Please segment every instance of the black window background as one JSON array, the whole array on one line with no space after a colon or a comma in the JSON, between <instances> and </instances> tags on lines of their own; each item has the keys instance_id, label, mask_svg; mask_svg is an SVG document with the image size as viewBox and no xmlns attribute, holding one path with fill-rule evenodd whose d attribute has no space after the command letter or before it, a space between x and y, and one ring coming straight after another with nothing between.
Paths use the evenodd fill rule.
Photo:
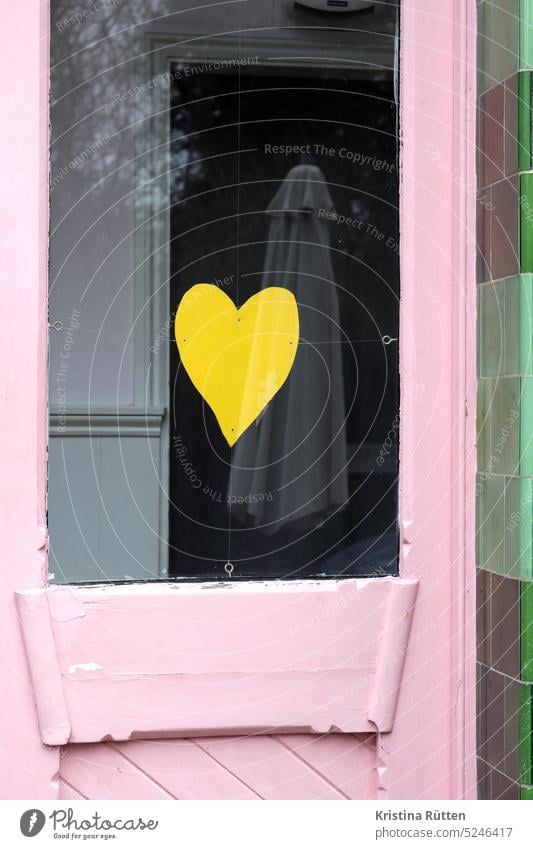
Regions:
<instances>
[{"instance_id":1,"label":"black window background","mask_svg":"<svg viewBox=\"0 0 533 849\"><path fill-rule=\"evenodd\" d=\"M171 116L172 193L171 232L171 310L175 310L184 292L197 282L218 283L239 307L260 288L270 222L265 212L291 167L306 162L318 166L324 174L337 215L353 219L357 224L329 220L330 254L344 340L341 344L346 423L348 500L302 521L289 519L268 531L228 506L231 451L221 435L215 419L180 366L174 339L170 343L170 575L187 579L219 579L227 577L224 568L229 558L233 566L232 579L366 576L397 573L398 342L383 343L398 337L399 253L397 114L392 76L384 72L352 78L335 70L318 76L275 73L244 66L239 71L185 75L183 67L175 64ZM264 145L308 145L311 153L275 154ZM278 395L291 392L290 376ZM308 391L313 392L313 373L308 374ZM354 160L339 152L352 151ZM276 491L262 495L276 499Z\"/></svg>"}]
</instances>

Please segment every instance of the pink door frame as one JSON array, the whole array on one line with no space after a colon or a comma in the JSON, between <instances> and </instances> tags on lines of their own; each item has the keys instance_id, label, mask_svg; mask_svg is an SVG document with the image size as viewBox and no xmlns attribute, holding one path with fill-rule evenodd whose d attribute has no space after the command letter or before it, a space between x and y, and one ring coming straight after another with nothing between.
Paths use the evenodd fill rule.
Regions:
<instances>
[{"instance_id":1,"label":"pink door frame","mask_svg":"<svg viewBox=\"0 0 533 849\"><path fill-rule=\"evenodd\" d=\"M3 180L0 208L5 285L0 288L0 308L5 319L1 342L2 425L0 431L0 465L2 476L0 523L3 547L0 593L0 672L4 681L1 718L0 798L52 798L58 791L58 750L43 747L35 721L34 698L20 637L14 595L15 588L37 586L46 580L47 305L48 163L48 79L49 75L48 4L27 0L11 5L1 33L4 78L9 81L3 96L4 133L1 145Z\"/></svg>"},{"instance_id":2,"label":"pink door frame","mask_svg":"<svg viewBox=\"0 0 533 849\"><path fill-rule=\"evenodd\" d=\"M426 0L403 0L401 56L402 170L401 211L402 266L401 345L402 399L401 428L401 578L419 580L419 590L394 727L386 737L378 733L378 778L382 798L475 798L474 595L473 522L475 450L475 277L474 176L475 0L443 0L437 11L428 12ZM1 736L0 798L58 798L59 749L42 745L16 610L14 591L44 586L46 578L46 333L48 157L48 3L23 0L1 34L6 80L4 115L6 131L2 143L4 190L1 201L3 233L8 233L4 264L6 286L0 287L0 303L7 327L2 337L1 380L4 403L1 449L3 475L0 518L4 548L0 606L3 651L0 663L5 689Z\"/></svg>"}]
</instances>

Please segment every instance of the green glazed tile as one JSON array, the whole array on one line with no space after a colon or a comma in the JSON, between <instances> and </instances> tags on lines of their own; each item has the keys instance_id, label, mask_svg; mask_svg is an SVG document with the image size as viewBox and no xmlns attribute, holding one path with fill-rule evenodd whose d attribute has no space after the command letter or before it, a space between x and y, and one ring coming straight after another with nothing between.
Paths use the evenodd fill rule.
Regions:
<instances>
[{"instance_id":1,"label":"green glazed tile","mask_svg":"<svg viewBox=\"0 0 533 849\"><path fill-rule=\"evenodd\" d=\"M521 678L525 681L533 681L533 583L528 581L521 582L520 605L521 658ZM532 783L530 780L524 783Z\"/></svg>"},{"instance_id":2,"label":"green glazed tile","mask_svg":"<svg viewBox=\"0 0 533 849\"><path fill-rule=\"evenodd\" d=\"M520 68L533 68L533 10L531 0L520 0L520 8L519 12L520 16Z\"/></svg>"},{"instance_id":3,"label":"green glazed tile","mask_svg":"<svg viewBox=\"0 0 533 849\"><path fill-rule=\"evenodd\" d=\"M520 333L521 329L520 318L521 277L513 277L504 280L504 339L503 362L503 374L508 375L515 375L519 373L520 363Z\"/></svg>"},{"instance_id":4,"label":"green glazed tile","mask_svg":"<svg viewBox=\"0 0 533 849\"><path fill-rule=\"evenodd\" d=\"M488 9L488 17L487 22L490 48L489 57L489 74L495 82L500 82L511 76L519 67L520 40L519 29L520 0L493 0Z\"/></svg>"},{"instance_id":5,"label":"green glazed tile","mask_svg":"<svg viewBox=\"0 0 533 849\"><path fill-rule=\"evenodd\" d=\"M518 14L519 10L519 0L485 0L478 5L478 90L480 94L492 88L497 84L507 79L518 70L520 55L520 42Z\"/></svg>"},{"instance_id":6,"label":"green glazed tile","mask_svg":"<svg viewBox=\"0 0 533 849\"><path fill-rule=\"evenodd\" d=\"M494 282L484 283L479 286L479 374L482 378L503 374L503 363L505 316L505 280Z\"/></svg>"},{"instance_id":7,"label":"green glazed tile","mask_svg":"<svg viewBox=\"0 0 533 849\"><path fill-rule=\"evenodd\" d=\"M521 379L520 420L520 475L529 477L533 476L533 377L526 377Z\"/></svg>"},{"instance_id":8,"label":"green glazed tile","mask_svg":"<svg viewBox=\"0 0 533 849\"><path fill-rule=\"evenodd\" d=\"M519 544L520 578L533 579L533 479L529 478L519 478L520 494L520 500L517 520L518 522ZM511 516L510 523L511 526L515 525L516 520Z\"/></svg>"},{"instance_id":9,"label":"green glazed tile","mask_svg":"<svg viewBox=\"0 0 533 849\"><path fill-rule=\"evenodd\" d=\"M533 272L533 173L529 172L521 175L520 180L520 263L521 271L527 273Z\"/></svg>"},{"instance_id":10,"label":"green glazed tile","mask_svg":"<svg viewBox=\"0 0 533 849\"><path fill-rule=\"evenodd\" d=\"M485 504L486 499L485 494L485 473L477 473L476 478L475 509L475 555L476 565L481 568L484 568L485 553L484 536L484 526Z\"/></svg>"},{"instance_id":11,"label":"green glazed tile","mask_svg":"<svg viewBox=\"0 0 533 849\"><path fill-rule=\"evenodd\" d=\"M492 471L500 474L515 475L519 474L520 430L520 393L521 383L519 377L500 377L492 379L491 394L489 401L489 412L491 423L491 451Z\"/></svg>"},{"instance_id":12,"label":"green glazed tile","mask_svg":"<svg viewBox=\"0 0 533 849\"><path fill-rule=\"evenodd\" d=\"M491 433L490 420L488 416L489 402L489 394L491 385L491 381L485 377L478 380L477 401L477 419L476 423L477 435L477 459L478 469L482 471L487 469L491 452Z\"/></svg>"},{"instance_id":13,"label":"green glazed tile","mask_svg":"<svg viewBox=\"0 0 533 849\"><path fill-rule=\"evenodd\" d=\"M489 72L490 55L487 28L489 1L483 0L478 7L477 63L478 67L477 81L478 85L478 93L481 94L491 87Z\"/></svg>"},{"instance_id":14,"label":"green glazed tile","mask_svg":"<svg viewBox=\"0 0 533 849\"><path fill-rule=\"evenodd\" d=\"M533 800L533 787L526 787L522 786L521 789L521 794L520 799L523 800Z\"/></svg>"},{"instance_id":15,"label":"green glazed tile","mask_svg":"<svg viewBox=\"0 0 533 849\"><path fill-rule=\"evenodd\" d=\"M522 375L533 375L533 276L529 275L522 275L520 279L520 293L519 304L520 326L520 358L519 373Z\"/></svg>"},{"instance_id":16,"label":"green glazed tile","mask_svg":"<svg viewBox=\"0 0 533 849\"><path fill-rule=\"evenodd\" d=\"M504 570L505 550L504 541L505 537L504 510L504 490L505 478L501 475L482 474L478 475L478 509L477 513L478 541L478 562L480 566L494 572L502 574Z\"/></svg>"},{"instance_id":17,"label":"green glazed tile","mask_svg":"<svg viewBox=\"0 0 533 849\"><path fill-rule=\"evenodd\" d=\"M519 742L520 764L520 784L531 784L532 777L532 689L530 685L524 684L520 684L520 711L519 732L520 738Z\"/></svg>"},{"instance_id":18,"label":"green glazed tile","mask_svg":"<svg viewBox=\"0 0 533 849\"><path fill-rule=\"evenodd\" d=\"M532 164L532 150L531 145L532 123L531 95L532 97L531 84L531 73L527 72L523 72L518 75L518 167L519 171L527 171L531 170Z\"/></svg>"},{"instance_id":19,"label":"green glazed tile","mask_svg":"<svg viewBox=\"0 0 533 849\"><path fill-rule=\"evenodd\" d=\"M510 477L505 479L505 491L504 495L505 511L504 572L506 576L517 578L520 576L520 567L521 563L520 554L520 479L516 477Z\"/></svg>"}]
</instances>

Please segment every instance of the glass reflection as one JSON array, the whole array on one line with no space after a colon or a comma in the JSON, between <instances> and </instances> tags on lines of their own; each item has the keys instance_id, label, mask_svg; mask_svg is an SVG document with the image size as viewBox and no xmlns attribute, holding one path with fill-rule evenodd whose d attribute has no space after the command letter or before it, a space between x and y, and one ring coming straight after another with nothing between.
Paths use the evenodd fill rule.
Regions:
<instances>
[{"instance_id":1,"label":"glass reflection","mask_svg":"<svg viewBox=\"0 0 533 849\"><path fill-rule=\"evenodd\" d=\"M161 448L139 438L138 452L149 458L137 489L131 473L142 461L129 455L125 464L120 426L115 447L124 485L118 511L126 528L139 524L139 541L108 515L115 494L107 489L91 448L81 450L70 478L83 476L85 462L96 482L99 505L77 512L80 560L76 580L101 579L100 563L126 558L115 577L151 573L158 567L184 579L219 579L229 558L234 579L388 574L396 572L398 344L383 345L383 336L398 337L399 260L396 71L397 2L380 2L354 15L323 14L284 0L221 0L193 8L183 0L105 0L87 5L52 0L50 317L67 327L72 314L78 317L64 377L64 334L50 335L50 404L53 415L109 409L117 414L162 407ZM172 328L176 310L185 292L198 282L214 283L239 306L268 286L284 286L297 297L301 337L290 378L231 450L222 437L216 420L182 367ZM51 459L51 535L59 552L63 531L52 528L68 497L57 489L58 470ZM92 539L103 521L109 521L112 544ZM52 568L69 578L66 552Z\"/></svg>"}]
</instances>

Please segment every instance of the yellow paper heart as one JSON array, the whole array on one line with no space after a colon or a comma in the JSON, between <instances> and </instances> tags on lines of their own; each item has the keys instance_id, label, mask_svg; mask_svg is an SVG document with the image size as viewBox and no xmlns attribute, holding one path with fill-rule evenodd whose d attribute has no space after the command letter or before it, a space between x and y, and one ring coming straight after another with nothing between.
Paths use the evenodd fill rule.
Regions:
<instances>
[{"instance_id":1,"label":"yellow paper heart","mask_svg":"<svg viewBox=\"0 0 533 849\"><path fill-rule=\"evenodd\" d=\"M299 331L298 308L293 294L283 287L269 287L255 294L238 310L231 299L217 286L209 284L197 284L187 291L180 302L175 321L175 336L182 363L195 387L212 409L228 443L231 447L256 418L279 390L289 375L297 350Z\"/></svg>"}]
</instances>

